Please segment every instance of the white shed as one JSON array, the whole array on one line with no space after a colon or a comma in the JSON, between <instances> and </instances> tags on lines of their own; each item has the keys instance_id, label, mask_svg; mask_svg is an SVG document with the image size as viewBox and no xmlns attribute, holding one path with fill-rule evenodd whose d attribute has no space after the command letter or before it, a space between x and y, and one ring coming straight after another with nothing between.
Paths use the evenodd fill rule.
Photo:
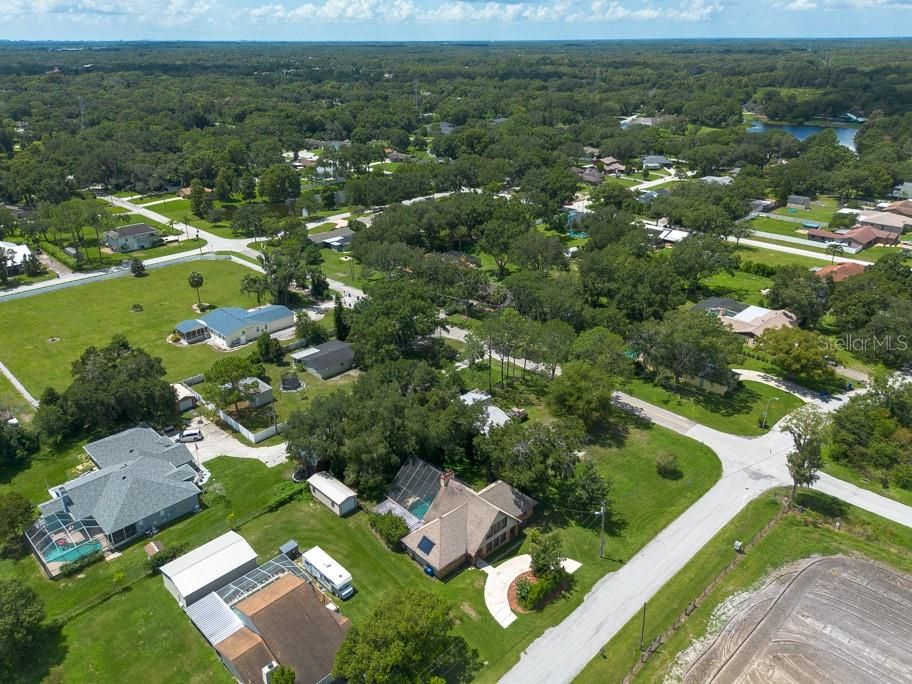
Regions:
<instances>
[{"instance_id":1,"label":"white shed","mask_svg":"<svg viewBox=\"0 0 912 684\"><path fill-rule=\"evenodd\" d=\"M355 511L358 507L357 493L327 472L318 472L310 477L307 481L312 495L339 516L343 516Z\"/></svg>"},{"instance_id":2,"label":"white shed","mask_svg":"<svg viewBox=\"0 0 912 684\"><path fill-rule=\"evenodd\" d=\"M230 531L168 563L160 568L166 589L172 594L181 606L185 608L210 593L222 587L257 567L257 558L256 553L244 538L235 532Z\"/></svg>"}]
</instances>

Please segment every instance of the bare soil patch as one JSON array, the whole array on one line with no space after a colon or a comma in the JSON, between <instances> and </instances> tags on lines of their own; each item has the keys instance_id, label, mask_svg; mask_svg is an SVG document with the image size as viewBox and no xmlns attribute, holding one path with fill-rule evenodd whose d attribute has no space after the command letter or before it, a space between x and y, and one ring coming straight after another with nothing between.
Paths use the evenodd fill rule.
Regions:
<instances>
[{"instance_id":1,"label":"bare soil patch","mask_svg":"<svg viewBox=\"0 0 912 684\"><path fill-rule=\"evenodd\" d=\"M907 647L912 641L912 577L864 559L834 556L808 559L779 569L760 589L739 595L727 611L724 626L684 653L675 668L685 684L700 684L709 681L719 684L748 681L786 681L803 682L836 681L846 684L877 682L907 682L912 668L912 651Z\"/></svg>"}]
</instances>

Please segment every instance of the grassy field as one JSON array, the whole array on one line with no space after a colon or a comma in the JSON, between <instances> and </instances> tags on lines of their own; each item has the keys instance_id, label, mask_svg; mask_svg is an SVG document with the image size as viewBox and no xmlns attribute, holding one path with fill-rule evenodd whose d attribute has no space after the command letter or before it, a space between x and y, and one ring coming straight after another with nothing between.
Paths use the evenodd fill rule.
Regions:
<instances>
[{"instance_id":1,"label":"grassy field","mask_svg":"<svg viewBox=\"0 0 912 684\"><path fill-rule=\"evenodd\" d=\"M269 501L271 488L288 476L291 467L269 469L254 460L219 458L207 464L213 474L204 510L160 532L157 538L167 546L182 543L192 548L228 530L230 513L235 516L234 526L255 547L262 561L272 557L280 544L293 537L305 548L319 544L352 572L357 593L341 607L356 624L384 597L399 588L422 586L453 605L459 617L458 629L487 663L479 680L494 681L511 666L529 641L573 610L598 577L617 568L707 490L721 475L721 466L709 450L695 442L657 427L632 427L622 446L599 445L588 448L588 454L614 483L614 516L608 528L605 559L598 558L598 523L595 515L572 519L560 511L541 512L531 524L559 530L569 556L582 562L574 591L539 612L523 615L506 631L498 626L485 608L483 596L484 574L475 569L465 569L443 583L426 577L406 555L387 551L373 536L363 511L342 520L306 495L274 512L251 517ZM179 682L228 681L208 647L163 588L159 577L143 577L143 544L137 543L116 559L89 567L80 578L46 581L32 558L0 561L0 577L19 580L35 588L47 606L49 617L63 619L62 633L22 675L21 682L35 681L50 673L56 682L110 681L115 670L121 679L140 679L155 671L155 681ZM45 499L44 482L65 480L79 460L78 445L54 458L38 459L31 467L0 484L0 492L13 487L37 501ZM655 455L666 450L676 453L684 476L676 480L660 479L655 470ZM102 602L97 601L112 593L115 572L124 572L129 588Z\"/></svg>"},{"instance_id":2,"label":"grassy field","mask_svg":"<svg viewBox=\"0 0 912 684\"><path fill-rule=\"evenodd\" d=\"M892 485L887 487L883 486L880 480L873 478L865 478L855 470L843 464L831 460L827 458L824 462L823 470L833 476L851 483L860 488L869 490L881 496L895 500L907 506L912 507L912 492Z\"/></svg>"},{"instance_id":3,"label":"grassy field","mask_svg":"<svg viewBox=\"0 0 912 684\"><path fill-rule=\"evenodd\" d=\"M729 433L750 436L761 435L769 430L760 427L760 421L769 399L767 425L771 426L801 405L802 401L793 395L765 384L748 381L741 382L743 386L727 397L678 387L674 391L639 379L633 379L624 383L620 389L638 398L649 402L712 428Z\"/></svg>"},{"instance_id":4,"label":"grassy field","mask_svg":"<svg viewBox=\"0 0 912 684\"><path fill-rule=\"evenodd\" d=\"M104 345L116 333L124 333L132 343L163 359L169 378L175 380L200 372L208 367L220 354L209 345L200 344L189 347L178 347L165 340L179 320L196 316L191 306L196 302L196 294L187 284L187 275L195 269L206 279L200 294L204 300L216 306L256 306L255 298L239 293L239 282L246 269L230 262L208 262L203 261L151 270L144 278L123 277L112 281L93 283L7 302L0 303L0 316L7 320L16 320L19 324L0 329L0 358L36 397L48 384L62 390L68 385L70 364L90 345ZM131 304L142 304L143 312L131 312ZM60 340L52 343L48 339L55 337Z\"/></svg>"},{"instance_id":5,"label":"grassy field","mask_svg":"<svg viewBox=\"0 0 912 684\"><path fill-rule=\"evenodd\" d=\"M749 225L752 230L760 231L793 237L804 238L804 234L799 232L802 228L801 224L761 216L751 219Z\"/></svg>"},{"instance_id":6,"label":"grassy field","mask_svg":"<svg viewBox=\"0 0 912 684\"><path fill-rule=\"evenodd\" d=\"M5 375L0 374L0 408L4 408L8 409L21 421L26 421L30 420L34 412L32 407L12 385Z\"/></svg>"},{"instance_id":7,"label":"grassy field","mask_svg":"<svg viewBox=\"0 0 912 684\"><path fill-rule=\"evenodd\" d=\"M728 297L750 304L759 305L763 297L761 291L771 287L772 279L736 270L733 275L722 272L702 281L705 286L711 289L713 296Z\"/></svg>"},{"instance_id":8,"label":"grassy field","mask_svg":"<svg viewBox=\"0 0 912 684\"><path fill-rule=\"evenodd\" d=\"M744 559L709 595L704 603L692 613L687 622L656 653L635 680L639 682L661 682L679 653L704 634L716 607L730 595L753 586L772 570L790 562L817 554L822 555L846 554L861 555L892 565L901 571L912 572L912 530L813 492L802 492L798 503L808 507L808 512L790 512L754 547L749 549ZM773 492L763 496L751 503L682 569L647 605L646 644L663 631L733 558L732 544L736 539L748 540L775 516L781 505ZM640 657L639 645L641 617L637 615L604 648L600 657L595 658L575 681L582 683L621 681Z\"/></svg>"},{"instance_id":9,"label":"grassy field","mask_svg":"<svg viewBox=\"0 0 912 684\"><path fill-rule=\"evenodd\" d=\"M817 268L827 265L827 261L812 257L776 251L742 244L737 247L736 252L743 261L747 261L766 264L771 266L800 265L809 268ZM798 245L791 244L790 247L804 249ZM751 238L764 242L758 238Z\"/></svg>"},{"instance_id":10,"label":"grassy field","mask_svg":"<svg viewBox=\"0 0 912 684\"><path fill-rule=\"evenodd\" d=\"M828 223L833 217L838 207L836 199L829 197L821 197L816 200L812 200L810 209L790 209L786 207L781 207L771 212L775 214L823 223Z\"/></svg>"}]
</instances>

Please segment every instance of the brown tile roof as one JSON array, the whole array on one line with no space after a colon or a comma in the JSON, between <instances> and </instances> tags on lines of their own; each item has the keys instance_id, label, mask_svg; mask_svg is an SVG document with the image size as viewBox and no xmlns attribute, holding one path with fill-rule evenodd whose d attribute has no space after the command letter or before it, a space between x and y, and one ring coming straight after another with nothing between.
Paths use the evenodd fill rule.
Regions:
<instances>
[{"instance_id":1,"label":"brown tile roof","mask_svg":"<svg viewBox=\"0 0 912 684\"><path fill-rule=\"evenodd\" d=\"M427 523L402 539L403 544L437 569L445 568L467 554L476 554L481 548L492 525L504 516L520 521L525 513L531 513L536 502L506 483L498 481L478 492L456 480L450 480L446 486L442 485L425 515ZM425 536L434 546L422 548L422 540Z\"/></svg>"},{"instance_id":2,"label":"brown tile roof","mask_svg":"<svg viewBox=\"0 0 912 684\"><path fill-rule=\"evenodd\" d=\"M216 649L224 659L230 662L244 684L262 684L262 669L275 659L261 637L249 629L244 627L217 644Z\"/></svg>"},{"instance_id":3,"label":"brown tile roof","mask_svg":"<svg viewBox=\"0 0 912 684\"><path fill-rule=\"evenodd\" d=\"M301 579L291 574L287 574L234 607L248 616L270 651L275 655L275 660L294 669L299 683L317 682L331 672L335 656L350 625L348 620L327 609L322 602L320 593Z\"/></svg>"},{"instance_id":4,"label":"brown tile roof","mask_svg":"<svg viewBox=\"0 0 912 684\"><path fill-rule=\"evenodd\" d=\"M898 242L898 234L866 226L858 228L854 228L843 235L864 246L868 245L879 239L889 242Z\"/></svg>"},{"instance_id":5,"label":"brown tile roof","mask_svg":"<svg viewBox=\"0 0 912 684\"><path fill-rule=\"evenodd\" d=\"M859 274L863 273L866 267L861 264L847 262L849 263L832 264L820 269L816 272L817 276L824 279L829 277L835 282L839 282Z\"/></svg>"},{"instance_id":6,"label":"brown tile roof","mask_svg":"<svg viewBox=\"0 0 912 684\"><path fill-rule=\"evenodd\" d=\"M887 205L884 209L884 211L912 218L912 200L905 200L897 201Z\"/></svg>"},{"instance_id":7,"label":"brown tile roof","mask_svg":"<svg viewBox=\"0 0 912 684\"><path fill-rule=\"evenodd\" d=\"M515 518L522 518L530 514L534 508L536 501L502 481L498 480L479 491L478 496L491 503Z\"/></svg>"}]
</instances>

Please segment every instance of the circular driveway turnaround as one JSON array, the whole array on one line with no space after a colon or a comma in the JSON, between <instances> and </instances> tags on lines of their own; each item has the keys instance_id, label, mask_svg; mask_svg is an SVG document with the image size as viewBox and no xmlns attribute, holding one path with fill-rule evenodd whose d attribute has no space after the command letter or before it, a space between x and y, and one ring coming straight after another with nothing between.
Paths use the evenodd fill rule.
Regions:
<instances>
[{"instance_id":1,"label":"circular driveway turnaround","mask_svg":"<svg viewBox=\"0 0 912 684\"><path fill-rule=\"evenodd\" d=\"M505 628L518 618L510 609L508 595L510 586L514 580L524 573L529 571L531 566L531 555L523 554L505 561L498 566L485 565L481 568L487 575L484 591L484 595L486 606L498 624ZM565 559L561 564L568 573L573 574L582 564L570 559Z\"/></svg>"}]
</instances>

